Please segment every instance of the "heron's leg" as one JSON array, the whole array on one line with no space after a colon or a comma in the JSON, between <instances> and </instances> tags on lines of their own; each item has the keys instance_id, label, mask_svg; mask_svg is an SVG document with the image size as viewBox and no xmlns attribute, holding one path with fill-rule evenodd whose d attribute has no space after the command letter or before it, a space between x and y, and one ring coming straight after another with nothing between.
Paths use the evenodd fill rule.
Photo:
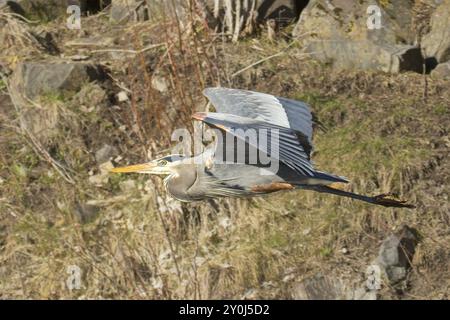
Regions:
<instances>
[{"instance_id":1,"label":"heron's leg","mask_svg":"<svg viewBox=\"0 0 450 320\"><path fill-rule=\"evenodd\" d=\"M362 195L342 190L330 186L318 185L316 186L307 186L306 189L310 189L319 192L324 193L328 193L346 197L374 204L381 205L387 207L402 207L413 208L416 207L404 201L393 199L390 194L383 194L371 197L371 196Z\"/></svg>"}]
</instances>

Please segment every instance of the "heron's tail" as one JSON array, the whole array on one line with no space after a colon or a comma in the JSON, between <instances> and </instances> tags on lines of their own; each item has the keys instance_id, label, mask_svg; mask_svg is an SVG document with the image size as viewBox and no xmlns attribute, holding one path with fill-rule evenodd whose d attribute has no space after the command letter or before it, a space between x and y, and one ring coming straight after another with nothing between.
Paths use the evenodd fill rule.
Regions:
<instances>
[{"instance_id":1,"label":"heron's tail","mask_svg":"<svg viewBox=\"0 0 450 320\"><path fill-rule=\"evenodd\" d=\"M344 177L339 176L332 174L319 171L315 171L314 174L313 180L323 181L325 183L317 183L320 184L327 184L337 182L347 183L350 181Z\"/></svg>"},{"instance_id":2,"label":"heron's tail","mask_svg":"<svg viewBox=\"0 0 450 320\"><path fill-rule=\"evenodd\" d=\"M323 193L328 193L346 197L370 203L387 207L398 207L415 208L414 205L409 204L405 201L394 199L391 194L383 194L375 196L370 196L362 195L334 188L330 186L320 185L314 185L310 186L307 186L303 188L308 189Z\"/></svg>"}]
</instances>

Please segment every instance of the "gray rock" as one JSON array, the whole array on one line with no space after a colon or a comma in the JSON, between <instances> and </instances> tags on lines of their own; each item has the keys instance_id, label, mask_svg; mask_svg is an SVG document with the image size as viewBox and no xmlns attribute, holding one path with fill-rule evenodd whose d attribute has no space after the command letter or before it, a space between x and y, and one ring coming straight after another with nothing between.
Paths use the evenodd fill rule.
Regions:
<instances>
[{"instance_id":1,"label":"gray rock","mask_svg":"<svg viewBox=\"0 0 450 320\"><path fill-rule=\"evenodd\" d=\"M415 250L416 245L418 244L419 238L417 231L407 226L403 226L399 231L391 235L384 240L380 248L378 256L372 264L380 267L380 268L389 281L391 285L395 285L406 279L408 273L411 268L411 263Z\"/></svg>"},{"instance_id":2,"label":"gray rock","mask_svg":"<svg viewBox=\"0 0 450 320\"><path fill-rule=\"evenodd\" d=\"M163 93L167 92L168 88L168 84L165 78L161 76L157 75L153 75L151 83L152 84L152 88L162 93Z\"/></svg>"},{"instance_id":3,"label":"gray rock","mask_svg":"<svg viewBox=\"0 0 450 320\"><path fill-rule=\"evenodd\" d=\"M342 280L322 275L321 273L300 282L295 283L291 289L291 294L293 299L300 300L340 300L346 298L346 286Z\"/></svg>"},{"instance_id":4,"label":"gray rock","mask_svg":"<svg viewBox=\"0 0 450 320\"><path fill-rule=\"evenodd\" d=\"M361 287L349 292L348 293L347 299L356 300L377 300L377 295L375 291L371 290L367 290L366 288L362 287Z\"/></svg>"},{"instance_id":5,"label":"gray rock","mask_svg":"<svg viewBox=\"0 0 450 320\"><path fill-rule=\"evenodd\" d=\"M57 92L59 93L79 91L82 86L89 82L105 79L105 72L101 67L86 63L78 62L50 61L43 61L41 62L23 62L19 64L13 74L12 81L21 93L32 99L40 95Z\"/></svg>"},{"instance_id":6,"label":"gray rock","mask_svg":"<svg viewBox=\"0 0 450 320\"><path fill-rule=\"evenodd\" d=\"M74 211L76 215L80 222L84 224L87 223L94 221L97 216L98 216L99 212L99 207L92 205L81 203L77 203Z\"/></svg>"},{"instance_id":7,"label":"gray rock","mask_svg":"<svg viewBox=\"0 0 450 320\"><path fill-rule=\"evenodd\" d=\"M72 93L77 92L90 81L104 78L103 71L101 68L88 64L75 62L69 63L59 61L53 62L23 62L18 65L12 75L10 83L11 95L14 99L15 103L21 108L21 114L22 120L30 132L39 139L41 143L45 144L58 134L57 128L60 121L59 106L66 100L60 100L68 97L67 93ZM28 99L39 101L45 101L41 108L30 107L31 103ZM43 100L38 97L45 96Z\"/></svg>"},{"instance_id":8,"label":"gray rock","mask_svg":"<svg viewBox=\"0 0 450 320\"><path fill-rule=\"evenodd\" d=\"M375 44L369 40L357 41L339 40L331 41L312 41L306 46L306 50L311 53L314 58L326 64L330 64L337 69L348 69L373 70L391 73L398 73L405 70L418 72L422 72L423 68L423 60L420 48L408 45L387 45Z\"/></svg>"},{"instance_id":9,"label":"gray rock","mask_svg":"<svg viewBox=\"0 0 450 320\"><path fill-rule=\"evenodd\" d=\"M448 62L439 64L431 73L431 77L434 79L446 79L450 80L450 61Z\"/></svg>"},{"instance_id":10,"label":"gray rock","mask_svg":"<svg viewBox=\"0 0 450 320\"><path fill-rule=\"evenodd\" d=\"M110 20L116 22L126 22L131 20L144 21L149 19L148 10L146 6L142 1L134 0L112 0L111 3L110 16Z\"/></svg>"},{"instance_id":11,"label":"gray rock","mask_svg":"<svg viewBox=\"0 0 450 320\"><path fill-rule=\"evenodd\" d=\"M311 0L302 12L299 20L293 31L293 35L298 37L308 32L312 33L310 37L322 40L336 40L340 39L355 40L369 40L375 43L404 44L413 44L415 36L411 31L413 1L407 0L390 1L386 6L380 6L376 0L362 0L356 2L352 0ZM369 28L368 23L371 15L367 12L369 5L375 5L380 9L381 17L381 23L380 28Z\"/></svg>"},{"instance_id":12,"label":"gray rock","mask_svg":"<svg viewBox=\"0 0 450 320\"><path fill-rule=\"evenodd\" d=\"M431 20L431 29L429 33L425 35L422 40L422 46L424 49L426 57L433 57L440 63L450 60L450 0L443 0L440 4L436 9L432 15Z\"/></svg>"},{"instance_id":13,"label":"gray rock","mask_svg":"<svg viewBox=\"0 0 450 320\"><path fill-rule=\"evenodd\" d=\"M357 281L351 281L332 276L319 273L314 276L295 283L291 286L290 290L292 298L298 300L374 300L378 299L375 291L367 289Z\"/></svg>"},{"instance_id":14,"label":"gray rock","mask_svg":"<svg viewBox=\"0 0 450 320\"><path fill-rule=\"evenodd\" d=\"M96 151L95 156L96 162L99 164L101 164L108 161L113 157L117 156L118 154L118 149L113 146L107 145L109 144L104 144L103 147Z\"/></svg>"},{"instance_id":15,"label":"gray rock","mask_svg":"<svg viewBox=\"0 0 450 320\"><path fill-rule=\"evenodd\" d=\"M372 0L355 1L351 0L311 0L302 12L299 20L292 34L297 37L307 52L314 53L314 57L337 68L351 69L376 70L394 73L406 70L421 71L423 59L418 48L413 46L415 35L411 32L412 10L413 2L409 0L392 1L383 6ZM369 27L371 15L367 12L369 5L377 5L381 13L380 28L373 24Z\"/></svg>"},{"instance_id":16,"label":"gray rock","mask_svg":"<svg viewBox=\"0 0 450 320\"><path fill-rule=\"evenodd\" d=\"M129 99L128 95L126 91L120 91L116 96L118 101L121 102L129 101Z\"/></svg>"},{"instance_id":17,"label":"gray rock","mask_svg":"<svg viewBox=\"0 0 450 320\"><path fill-rule=\"evenodd\" d=\"M292 284L289 289L292 298L302 300L339 300L343 299L360 300L376 300L378 291L381 287L382 278L387 278L389 284L397 289L404 289L406 281L411 265L416 246L419 240L417 231L404 225L399 231L391 235L384 240L380 248L378 256L367 269L366 276L364 284L357 277L352 280L348 279L344 279L329 274L325 275L320 273L313 276Z\"/></svg>"}]
</instances>

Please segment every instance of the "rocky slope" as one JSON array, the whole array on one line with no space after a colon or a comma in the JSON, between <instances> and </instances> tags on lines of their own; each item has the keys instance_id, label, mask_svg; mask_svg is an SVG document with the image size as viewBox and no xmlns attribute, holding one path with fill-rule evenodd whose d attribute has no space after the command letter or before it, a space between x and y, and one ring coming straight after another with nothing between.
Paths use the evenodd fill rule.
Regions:
<instances>
[{"instance_id":1,"label":"rocky slope","mask_svg":"<svg viewBox=\"0 0 450 320\"><path fill-rule=\"evenodd\" d=\"M259 2L254 17L248 9L251 29L241 28L237 40L232 28L224 35L217 23L208 19L209 1L192 1L193 6L180 6L177 12L157 1L147 1L151 10L139 1L61 1L49 8L46 1L0 1L0 290L0 298L166 298L409 299L449 299L450 270L449 141L450 111L448 39L449 1L359 1L355 7L348 1L281 1ZM414 210L379 208L334 197L303 192L284 193L251 200L226 199L204 203L183 204L166 197L158 177L108 175L111 166L143 161L171 151L170 135L177 127L192 130L191 112L205 109L202 88L217 85L244 88L307 101L327 129L314 134L316 166L351 178L349 190L373 194L392 191L418 205ZM379 5L384 28L367 30L367 6ZM81 30L67 27L67 5L81 5ZM225 25L226 10L220 10L219 23ZM299 22L285 25L295 11ZM11 10L26 17L25 21Z\"/></svg>"}]
</instances>

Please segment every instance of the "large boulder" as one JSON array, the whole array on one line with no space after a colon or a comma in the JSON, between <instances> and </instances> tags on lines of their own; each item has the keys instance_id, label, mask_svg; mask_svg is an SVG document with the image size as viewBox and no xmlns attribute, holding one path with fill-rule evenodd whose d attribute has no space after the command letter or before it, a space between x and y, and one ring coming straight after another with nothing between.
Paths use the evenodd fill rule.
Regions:
<instances>
[{"instance_id":1,"label":"large boulder","mask_svg":"<svg viewBox=\"0 0 450 320\"><path fill-rule=\"evenodd\" d=\"M23 62L18 65L13 75L12 81L19 89L21 94L31 99L43 94L54 93L62 94L66 92L74 92L79 91L84 84L97 80L102 80L106 77L106 73L101 67L87 63L79 62L68 62L56 60L57 61L27 62Z\"/></svg>"},{"instance_id":2,"label":"large boulder","mask_svg":"<svg viewBox=\"0 0 450 320\"><path fill-rule=\"evenodd\" d=\"M335 276L318 273L313 276L294 283L290 286L289 291L292 299L299 300L376 300L377 298L376 292L368 290L358 282L346 280Z\"/></svg>"},{"instance_id":3,"label":"large boulder","mask_svg":"<svg viewBox=\"0 0 450 320\"><path fill-rule=\"evenodd\" d=\"M440 63L450 60L450 0L442 0L440 4L431 16L431 31L422 38L422 46L424 49L426 57L430 58L434 58Z\"/></svg>"},{"instance_id":4,"label":"large boulder","mask_svg":"<svg viewBox=\"0 0 450 320\"><path fill-rule=\"evenodd\" d=\"M299 21L293 30L293 35L298 37L308 33L310 37L322 40L369 40L375 43L384 44L384 43L395 44L413 44L415 37L412 31L412 12L414 1L408 0L389 1L385 6L378 4L378 1L372 0L362 0L356 2L352 0L311 0L301 14ZM375 21L376 11L371 10L371 6L378 7L380 14L380 27L368 25Z\"/></svg>"},{"instance_id":5,"label":"large boulder","mask_svg":"<svg viewBox=\"0 0 450 320\"><path fill-rule=\"evenodd\" d=\"M10 94L15 104L20 110L21 122L27 129L32 134L44 144L51 141L52 138L58 135L57 127L60 120L59 108L73 93L77 92L84 86L91 81L104 79L105 75L103 69L97 66L85 63L73 62L68 63L63 61L43 61L41 62L22 62L16 68L10 80ZM30 100L39 101L39 107L36 107Z\"/></svg>"},{"instance_id":6,"label":"large boulder","mask_svg":"<svg viewBox=\"0 0 450 320\"><path fill-rule=\"evenodd\" d=\"M110 15L110 20L114 22L126 22L130 20L136 20L141 21L148 20L149 16L148 9L145 2L136 0L112 0L111 4Z\"/></svg>"},{"instance_id":7,"label":"large boulder","mask_svg":"<svg viewBox=\"0 0 450 320\"><path fill-rule=\"evenodd\" d=\"M306 50L312 53L313 57L338 69L349 69L372 70L393 73L398 73L405 70L418 72L422 72L423 68L423 60L420 48L409 45L374 44L373 42L367 40L355 41L338 40L336 41L315 41L307 44Z\"/></svg>"},{"instance_id":8,"label":"large boulder","mask_svg":"<svg viewBox=\"0 0 450 320\"><path fill-rule=\"evenodd\" d=\"M378 257L372 262L372 266L377 267L387 279L392 286L403 286L409 272L412 266L412 262L416 247L420 239L417 231L405 225L400 230L393 234L392 234L385 239L380 247Z\"/></svg>"},{"instance_id":9,"label":"large boulder","mask_svg":"<svg viewBox=\"0 0 450 320\"><path fill-rule=\"evenodd\" d=\"M44 62L23 62L18 65L11 77L10 85L11 91L10 90L11 97L16 105L20 108L21 119L28 131L45 144L58 134L57 128L60 118L58 108L58 104L63 102L68 95L78 91L86 84L91 81L104 79L105 75L104 71L99 67L85 63L75 62L68 63L61 61L46 61ZM35 108L29 99L36 101L43 99L46 101L43 108Z\"/></svg>"},{"instance_id":10,"label":"large boulder","mask_svg":"<svg viewBox=\"0 0 450 320\"><path fill-rule=\"evenodd\" d=\"M443 63L437 65L437 66L431 73L431 77L434 79L441 79L450 80L450 61Z\"/></svg>"},{"instance_id":11,"label":"large boulder","mask_svg":"<svg viewBox=\"0 0 450 320\"><path fill-rule=\"evenodd\" d=\"M341 300L346 298L346 286L342 280L336 278L325 276L321 274L318 274L312 277L307 278L299 282L294 283L290 291L293 299L298 300Z\"/></svg>"},{"instance_id":12,"label":"large boulder","mask_svg":"<svg viewBox=\"0 0 450 320\"><path fill-rule=\"evenodd\" d=\"M302 12L299 20L292 34L297 37L307 52L311 53L316 59L340 69L353 69L374 70L395 73L405 70L421 71L423 62L422 56L419 48L414 46L415 37L412 31L412 11L414 0L403 0L382 2L384 6L373 0L363 0L359 1L347 0L311 0Z\"/></svg>"}]
</instances>

